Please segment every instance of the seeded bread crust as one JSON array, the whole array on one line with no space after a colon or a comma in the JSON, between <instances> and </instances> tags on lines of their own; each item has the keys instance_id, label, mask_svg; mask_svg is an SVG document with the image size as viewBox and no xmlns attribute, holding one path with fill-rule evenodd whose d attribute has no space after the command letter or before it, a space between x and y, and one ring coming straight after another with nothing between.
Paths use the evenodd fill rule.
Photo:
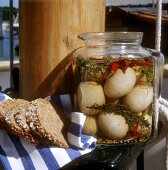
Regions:
<instances>
[{"instance_id":1,"label":"seeded bread crust","mask_svg":"<svg viewBox=\"0 0 168 170\"><path fill-rule=\"evenodd\" d=\"M25 107L23 107L19 108L19 109L14 115L14 117L15 121L22 130L28 133L32 133L32 131L30 127L28 126L25 115L26 113L27 107L29 106L29 102L28 102Z\"/></svg>"},{"instance_id":2,"label":"seeded bread crust","mask_svg":"<svg viewBox=\"0 0 168 170\"><path fill-rule=\"evenodd\" d=\"M16 107L17 103L16 104L15 100L7 99L9 100L6 100L0 103L0 128L2 128L6 130L7 130L8 125L7 124L5 120L5 117L6 113L15 107Z\"/></svg>"},{"instance_id":3,"label":"seeded bread crust","mask_svg":"<svg viewBox=\"0 0 168 170\"><path fill-rule=\"evenodd\" d=\"M26 110L26 106L27 106L29 102L25 100L20 99L16 99L15 101L16 103L16 107L15 107L8 111L5 115L5 120L8 126L8 132L12 133L18 136L23 138L29 142L30 143L37 145L39 143L38 141L32 134L25 131L21 128L15 120L14 116L15 114L20 112Z\"/></svg>"},{"instance_id":4,"label":"seeded bread crust","mask_svg":"<svg viewBox=\"0 0 168 170\"><path fill-rule=\"evenodd\" d=\"M26 114L26 119L29 126L36 134L38 136L42 139L46 140L49 143L55 145L59 147L68 148L69 146L66 141L62 133L62 132L64 125L63 121L61 119L58 115L57 112L52 105L48 100L39 98L29 103L29 106L27 107Z\"/></svg>"}]
</instances>

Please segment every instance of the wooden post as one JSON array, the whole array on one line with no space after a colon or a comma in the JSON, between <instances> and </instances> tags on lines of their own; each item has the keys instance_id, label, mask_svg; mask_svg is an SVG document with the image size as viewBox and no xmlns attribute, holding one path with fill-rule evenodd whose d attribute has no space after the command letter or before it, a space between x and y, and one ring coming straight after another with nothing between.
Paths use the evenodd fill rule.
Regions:
<instances>
[{"instance_id":1,"label":"wooden post","mask_svg":"<svg viewBox=\"0 0 168 170\"><path fill-rule=\"evenodd\" d=\"M68 64L69 60L64 58L75 49L81 46L81 41L76 36L84 32L97 32L104 31L105 23L105 0L39 0L21 0L19 5L20 13L20 82L20 94L21 98L30 99L28 100L34 99L38 97L44 97L53 93L60 88L59 92L64 93L64 87L66 83L64 77L64 72L60 73L58 67L63 67L67 61ZM60 79L55 81L54 77L59 74ZM61 62L64 60L63 64ZM66 67L65 70L66 73Z\"/></svg>"}]
</instances>

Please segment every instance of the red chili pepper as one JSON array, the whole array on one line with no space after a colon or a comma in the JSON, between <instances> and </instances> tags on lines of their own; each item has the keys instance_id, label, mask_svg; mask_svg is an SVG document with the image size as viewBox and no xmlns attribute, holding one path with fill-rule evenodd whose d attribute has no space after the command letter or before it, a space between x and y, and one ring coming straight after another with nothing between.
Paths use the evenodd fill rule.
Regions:
<instances>
[{"instance_id":1,"label":"red chili pepper","mask_svg":"<svg viewBox=\"0 0 168 170\"><path fill-rule=\"evenodd\" d=\"M124 59L124 68L122 69L123 73L125 73L127 68L129 67L129 61L126 59Z\"/></svg>"},{"instance_id":2,"label":"red chili pepper","mask_svg":"<svg viewBox=\"0 0 168 170\"><path fill-rule=\"evenodd\" d=\"M125 67L128 68L129 66L129 62L126 58L124 61L125 63Z\"/></svg>"},{"instance_id":3,"label":"red chili pepper","mask_svg":"<svg viewBox=\"0 0 168 170\"><path fill-rule=\"evenodd\" d=\"M121 59L121 60L113 62L111 66L111 70L115 72L116 74L117 69L119 69L120 68L124 74L126 70L129 66L129 61L126 59Z\"/></svg>"},{"instance_id":4,"label":"red chili pepper","mask_svg":"<svg viewBox=\"0 0 168 170\"><path fill-rule=\"evenodd\" d=\"M119 64L114 62L113 64L112 62L111 69L114 73L116 73L117 69L119 68Z\"/></svg>"},{"instance_id":5,"label":"red chili pepper","mask_svg":"<svg viewBox=\"0 0 168 170\"><path fill-rule=\"evenodd\" d=\"M137 132L137 127L134 127L130 129L130 132L132 136L136 136Z\"/></svg>"},{"instance_id":6,"label":"red chili pepper","mask_svg":"<svg viewBox=\"0 0 168 170\"><path fill-rule=\"evenodd\" d=\"M142 61L134 60L130 60L130 61L127 59L121 59L117 61L114 61L111 66L111 70L115 73L116 73L117 69L121 69L123 73L125 73L128 67L140 66L144 67L147 66L151 66L152 64L152 62L148 60Z\"/></svg>"},{"instance_id":7,"label":"red chili pepper","mask_svg":"<svg viewBox=\"0 0 168 170\"><path fill-rule=\"evenodd\" d=\"M109 69L108 71L107 69L103 74L103 78L106 78L110 73Z\"/></svg>"},{"instance_id":8,"label":"red chili pepper","mask_svg":"<svg viewBox=\"0 0 168 170\"><path fill-rule=\"evenodd\" d=\"M130 129L130 130L128 134L128 138L135 137L137 134L138 125L135 126Z\"/></svg>"}]
</instances>

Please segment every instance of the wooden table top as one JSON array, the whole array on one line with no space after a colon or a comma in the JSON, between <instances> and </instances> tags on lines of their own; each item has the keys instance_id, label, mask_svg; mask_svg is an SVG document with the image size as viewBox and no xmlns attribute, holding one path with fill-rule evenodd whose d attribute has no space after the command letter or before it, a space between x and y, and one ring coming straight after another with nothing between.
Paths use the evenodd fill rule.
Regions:
<instances>
[{"instance_id":1,"label":"wooden table top","mask_svg":"<svg viewBox=\"0 0 168 170\"><path fill-rule=\"evenodd\" d=\"M156 22L156 9L152 8L140 7L139 8L135 7L124 7L120 8L120 9L128 14L131 19L137 19L137 20L153 24L157 23ZM168 11L164 10L163 12L162 10L162 22L163 26L167 26L168 24Z\"/></svg>"}]
</instances>

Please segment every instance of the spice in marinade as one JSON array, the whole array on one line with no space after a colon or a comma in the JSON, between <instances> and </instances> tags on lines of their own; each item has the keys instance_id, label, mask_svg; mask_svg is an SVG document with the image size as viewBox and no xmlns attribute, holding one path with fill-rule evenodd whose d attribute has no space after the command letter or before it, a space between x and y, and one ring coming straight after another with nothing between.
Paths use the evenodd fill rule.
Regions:
<instances>
[{"instance_id":1,"label":"spice in marinade","mask_svg":"<svg viewBox=\"0 0 168 170\"><path fill-rule=\"evenodd\" d=\"M97 58L92 57L88 59L83 59L85 58L79 57L77 59L77 65L80 69L81 74L84 74L88 76L88 77L92 77L94 78L103 80L115 74L118 69L121 69L124 74L126 70L129 67L134 68L132 67L139 66L140 66L141 69L139 70L141 74L144 74L147 79L148 82L151 83L153 79L153 61L146 58L141 59L135 59L119 58L115 59L110 56L106 56L108 57L100 57L102 58L95 57Z\"/></svg>"}]
</instances>

